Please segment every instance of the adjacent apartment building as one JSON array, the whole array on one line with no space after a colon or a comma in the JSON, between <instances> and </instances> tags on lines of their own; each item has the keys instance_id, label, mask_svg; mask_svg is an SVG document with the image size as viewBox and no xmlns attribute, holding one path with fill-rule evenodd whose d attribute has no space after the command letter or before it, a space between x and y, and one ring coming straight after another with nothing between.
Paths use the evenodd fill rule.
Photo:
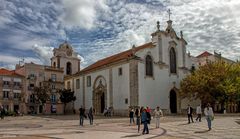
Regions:
<instances>
[{"instance_id":1,"label":"adjacent apartment building","mask_svg":"<svg viewBox=\"0 0 240 139\"><path fill-rule=\"evenodd\" d=\"M24 83L25 85L25 81L24 79L25 77L17 73L13 70L9 70L2 68L0 70L0 106L2 106L4 107L6 111L18 111L22 113L25 113L26 111L25 103L24 102L25 92L25 88Z\"/></svg>"},{"instance_id":2,"label":"adjacent apartment building","mask_svg":"<svg viewBox=\"0 0 240 139\"><path fill-rule=\"evenodd\" d=\"M25 94L24 101L27 111L26 113L32 113L37 114L41 113L48 114L54 113L61 114L63 113L62 106L61 101L60 103L59 97L60 97L57 92L57 89L63 89L64 87L63 74L63 68L59 68L55 67L40 65L33 63L26 63L22 66L18 65L16 67L16 72L24 77L25 83L26 84L23 84L26 89ZM48 87L50 91L48 92L50 97L50 99L44 104L36 100L36 94L34 91L35 86L36 87L41 87L46 88Z\"/></svg>"}]
</instances>

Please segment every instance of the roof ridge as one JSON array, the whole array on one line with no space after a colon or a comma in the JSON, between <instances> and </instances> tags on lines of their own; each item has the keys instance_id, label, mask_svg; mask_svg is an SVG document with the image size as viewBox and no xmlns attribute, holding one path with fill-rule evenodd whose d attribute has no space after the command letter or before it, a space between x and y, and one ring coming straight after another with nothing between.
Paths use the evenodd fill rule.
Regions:
<instances>
[{"instance_id":1,"label":"roof ridge","mask_svg":"<svg viewBox=\"0 0 240 139\"><path fill-rule=\"evenodd\" d=\"M92 64L80 71L81 72L89 71L90 70L94 69L98 67L100 67L107 64L115 62L128 58L130 55L131 57L132 51L131 51L132 49L133 48L126 50L122 52L118 53L115 54L99 60ZM135 47L135 52L136 52L142 49L152 46L151 44L153 43L151 42L147 43L146 43L137 47Z\"/></svg>"}]
</instances>

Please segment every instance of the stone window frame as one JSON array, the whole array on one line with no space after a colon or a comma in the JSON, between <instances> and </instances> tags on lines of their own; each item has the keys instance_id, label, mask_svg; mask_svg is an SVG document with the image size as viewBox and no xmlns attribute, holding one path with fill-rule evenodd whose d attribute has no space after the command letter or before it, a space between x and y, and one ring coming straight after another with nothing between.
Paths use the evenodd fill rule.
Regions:
<instances>
[{"instance_id":1,"label":"stone window frame","mask_svg":"<svg viewBox=\"0 0 240 139\"><path fill-rule=\"evenodd\" d=\"M128 98L125 98L125 104L128 104Z\"/></svg>"},{"instance_id":2,"label":"stone window frame","mask_svg":"<svg viewBox=\"0 0 240 139\"><path fill-rule=\"evenodd\" d=\"M144 59L145 59L145 77L150 77L154 78L154 61L153 57L150 52L148 52ZM152 66L151 69L152 67L151 72L152 72L151 75L148 75L147 72L147 57L150 57L152 61L151 66Z\"/></svg>"},{"instance_id":3,"label":"stone window frame","mask_svg":"<svg viewBox=\"0 0 240 139\"><path fill-rule=\"evenodd\" d=\"M118 75L121 76L123 75L123 71L121 66L119 69L118 67Z\"/></svg>"},{"instance_id":4,"label":"stone window frame","mask_svg":"<svg viewBox=\"0 0 240 139\"><path fill-rule=\"evenodd\" d=\"M76 89L80 89L80 79L76 79Z\"/></svg>"},{"instance_id":5,"label":"stone window frame","mask_svg":"<svg viewBox=\"0 0 240 139\"><path fill-rule=\"evenodd\" d=\"M91 75L87 76L87 87L91 87L91 76L89 76Z\"/></svg>"},{"instance_id":6,"label":"stone window frame","mask_svg":"<svg viewBox=\"0 0 240 139\"><path fill-rule=\"evenodd\" d=\"M3 91L3 98L9 98L9 93L11 92L7 91Z\"/></svg>"},{"instance_id":7,"label":"stone window frame","mask_svg":"<svg viewBox=\"0 0 240 139\"><path fill-rule=\"evenodd\" d=\"M10 85L10 82L8 81L3 81L3 85Z\"/></svg>"},{"instance_id":8,"label":"stone window frame","mask_svg":"<svg viewBox=\"0 0 240 139\"><path fill-rule=\"evenodd\" d=\"M51 102L52 103L56 103L57 101L57 96L55 94L51 94L50 98Z\"/></svg>"},{"instance_id":9,"label":"stone window frame","mask_svg":"<svg viewBox=\"0 0 240 139\"><path fill-rule=\"evenodd\" d=\"M55 74L51 74L51 80L53 81L57 81L57 75Z\"/></svg>"},{"instance_id":10,"label":"stone window frame","mask_svg":"<svg viewBox=\"0 0 240 139\"><path fill-rule=\"evenodd\" d=\"M16 99L20 98L20 93L13 93L14 98Z\"/></svg>"},{"instance_id":11,"label":"stone window frame","mask_svg":"<svg viewBox=\"0 0 240 139\"><path fill-rule=\"evenodd\" d=\"M69 81L67 81L67 89L71 89L71 82Z\"/></svg>"},{"instance_id":12,"label":"stone window frame","mask_svg":"<svg viewBox=\"0 0 240 139\"><path fill-rule=\"evenodd\" d=\"M174 41L170 41L169 44L168 50L168 54L169 68L169 76L173 75L177 75L178 77L178 54L177 43ZM175 70L177 71L173 72L171 70L171 61L170 56L171 50L174 50L175 54Z\"/></svg>"}]
</instances>

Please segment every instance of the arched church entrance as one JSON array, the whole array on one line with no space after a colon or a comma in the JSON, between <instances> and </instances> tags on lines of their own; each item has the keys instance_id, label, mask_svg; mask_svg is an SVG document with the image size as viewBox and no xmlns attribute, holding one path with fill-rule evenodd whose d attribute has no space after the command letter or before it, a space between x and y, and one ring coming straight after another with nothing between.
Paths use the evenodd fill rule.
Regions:
<instances>
[{"instance_id":1,"label":"arched church entrance","mask_svg":"<svg viewBox=\"0 0 240 139\"><path fill-rule=\"evenodd\" d=\"M97 78L94 83L93 94L93 106L95 110L96 114L100 114L104 112L104 108L107 107L107 90L105 79L101 76Z\"/></svg>"},{"instance_id":2,"label":"arched church entrance","mask_svg":"<svg viewBox=\"0 0 240 139\"><path fill-rule=\"evenodd\" d=\"M173 90L171 90L170 93L170 109L171 113L177 113L177 95L175 91Z\"/></svg>"}]
</instances>

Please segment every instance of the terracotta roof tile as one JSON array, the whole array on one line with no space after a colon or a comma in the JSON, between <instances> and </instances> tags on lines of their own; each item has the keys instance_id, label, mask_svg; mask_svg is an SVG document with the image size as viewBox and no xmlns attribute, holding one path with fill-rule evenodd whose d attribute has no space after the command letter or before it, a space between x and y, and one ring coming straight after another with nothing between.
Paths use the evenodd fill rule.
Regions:
<instances>
[{"instance_id":1,"label":"terracotta roof tile","mask_svg":"<svg viewBox=\"0 0 240 139\"><path fill-rule=\"evenodd\" d=\"M212 55L214 55L206 51L201 54L197 56L197 58L206 57Z\"/></svg>"},{"instance_id":2,"label":"terracotta roof tile","mask_svg":"<svg viewBox=\"0 0 240 139\"><path fill-rule=\"evenodd\" d=\"M10 75L23 76L21 75L16 73L15 70L6 70L8 69L1 68L0 71L0 75Z\"/></svg>"},{"instance_id":3,"label":"terracotta roof tile","mask_svg":"<svg viewBox=\"0 0 240 139\"><path fill-rule=\"evenodd\" d=\"M116 62L122 60L126 59L132 56L132 49L129 49L129 50L116 54L106 58L100 60L91 65L80 71L81 72L91 71L92 70L108 64ZM136 52L142 49L152 47L152 43L150 42L135 48L135 52Z\"/></svg>"}]
</instances>

